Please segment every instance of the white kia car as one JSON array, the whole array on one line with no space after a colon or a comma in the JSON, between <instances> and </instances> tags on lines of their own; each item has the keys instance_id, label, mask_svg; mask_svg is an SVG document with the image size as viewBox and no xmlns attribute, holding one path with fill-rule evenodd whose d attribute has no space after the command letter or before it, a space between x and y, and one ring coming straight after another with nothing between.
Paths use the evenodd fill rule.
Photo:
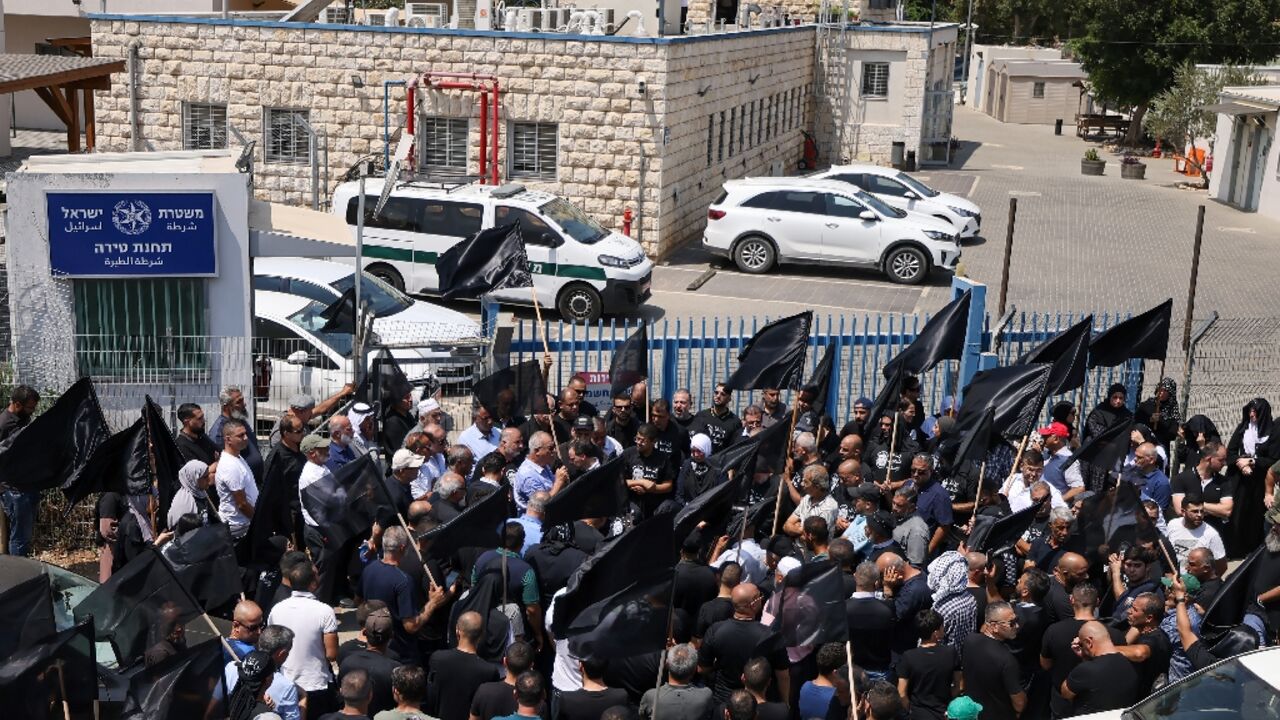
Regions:
<instances>
[{"instance_id":1,"label":"white kia car","mask_svg":"<svg viewBox=\"0 0 1280 720\"><path fill-rule=\"evenodd\" d=\"M961 239L977 237L981 230L981 210L977 205L960 196L939 191L903 172L891 167L861 164L834 166L810 175L811 178L835 180L848 183L880 199L890 206L909 211L934 216L949 223L960 233Z\"/></svg>"},{"instance_id":2,"label":"white kia car","mask_svg":"<svg viewBox=\"0 0 1280 720\"><path fill-rule=\"evenodd\" d=\"M895 283L916 284L923 282L932 269L954 270L961 255L958 232L948 223L933 217L896 209L844 182L806 178L766 177L725 181L723 194L708 208L708 220L702 243L708 252L729 258L745 273L763 273L780 263L878 267Z\"/></svg>"}]
</instances>

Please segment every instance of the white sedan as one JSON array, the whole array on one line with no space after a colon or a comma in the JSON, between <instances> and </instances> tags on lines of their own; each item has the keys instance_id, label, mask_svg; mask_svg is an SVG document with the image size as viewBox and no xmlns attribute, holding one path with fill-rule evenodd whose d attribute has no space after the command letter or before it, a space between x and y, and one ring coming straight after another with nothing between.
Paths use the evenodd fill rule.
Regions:
<instances>
[{"instance_id":1,"label":"white sedan","mask_svg":"<svg viewBox=\"0 0 1280 720\"><path fill-rule=\"evenodd\" d=\"M981 211L978 206L965 198L936 190L917 179L892 167L859 164L834 166L813 174L809 177L846 182L877 197L889 205L900 209L932 216L950 223L959 233L962 239L975 237L981 232Z\"/></svg>"}]
</instances>

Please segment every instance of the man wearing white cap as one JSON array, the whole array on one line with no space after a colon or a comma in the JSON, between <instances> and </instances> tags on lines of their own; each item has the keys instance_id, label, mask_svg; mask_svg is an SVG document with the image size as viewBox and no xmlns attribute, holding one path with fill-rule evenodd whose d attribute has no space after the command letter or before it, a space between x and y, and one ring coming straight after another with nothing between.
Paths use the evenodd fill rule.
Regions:
<instances>
[{"instance_id":1,"label":"man wearing white cap","mask_svg":"<svg viewBox=\"0 0 1280 720\"><path fill-rule=\"evenodd\" d=\"M357 402L348 410L347 415L354 432L351 444L357 455L362 456L377 447L377 440L374 431L374 414L371 406L363 402Z\"/></svg>"},{"instance_id":2,"label":"man wearing white cap","mask_svg":"<svg viewBox=\"0 0 1280 720\"><path fill-rule=\"evenodd\" d=\"M407 516L408 506L413 499L412 483L416 480L425 460L423 456L407 448L401 448L394 453L391 463L391 477L393 482L387 483L392 499L401 513Z\"/></svg>"},{"instance_id":3,"label":"man wearing white cap","mask_svg":"<svg viewBox=\"0 0 1280 720\"><path fill-rule=\"evenodd\" d=\"M417 405L418 417L420 427L425 428L429 425L434 424L445 426L446 422L446 414L438 401L433 397L428 397L421 400Z\"/></svg>"}]
</instances>

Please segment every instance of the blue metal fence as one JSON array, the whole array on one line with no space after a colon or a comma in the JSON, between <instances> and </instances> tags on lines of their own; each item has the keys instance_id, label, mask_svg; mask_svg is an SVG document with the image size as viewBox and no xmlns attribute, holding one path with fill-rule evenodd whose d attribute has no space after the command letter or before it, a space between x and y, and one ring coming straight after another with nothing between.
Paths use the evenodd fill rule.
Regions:
<instances>
[{"instance_id":1,"label":"blue metal fence","mask_svg":"<svg viewBox=\"0 0 1280 720\"><path fill-rule=\"evenodd\" d=\"M727 378L737 364L737 355L743 345L770 318L704 319L664 319L649 325L650 397L670 398L677 389L689 389L696 407L707 407L715 384ZM815 318L810 338L806 377L810 376L829 344L837 347L829 409L838 420L850 417L853 403L860 396L873 398L883 383L882 367L916 337L927 318L909 315L828 315ZM544 321L548 347L555 359L550 378L552 388L562 387L575 372L608 371L614 349L639 327L640 320L610 320L587 326ZM989 317L982 341L983 352L995 351L1000 365L1010 364L1026 351L1082 318L1072 315L1019 312L997 336ZM1104 397L1108 386L1119 381L1128 387L1131 406L1136 403L1142 367L1138 361L1125 366L1091 370L1085 388L1051 400L1046 409L1059 399L1068 399L1081 408L1081 418ZM960 363L948 360L922 376L921 400L928 412L937 412L944 397L955 392ZM535 321L522 321L516 325L510 350L512 363L541 356L544 347ZM1106 314L1095 316L1094 332L1103 330L1128 315ZM732 402L736 413L757 398L738 392Z\"/></svg>"}]
</instances>

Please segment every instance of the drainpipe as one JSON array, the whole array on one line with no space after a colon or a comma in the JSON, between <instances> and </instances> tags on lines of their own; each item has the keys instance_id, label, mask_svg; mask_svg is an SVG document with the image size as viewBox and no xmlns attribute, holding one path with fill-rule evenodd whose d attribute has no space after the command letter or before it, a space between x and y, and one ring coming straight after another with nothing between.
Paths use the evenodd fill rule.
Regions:
<instances>
[{"instance_id":1,"label":"drainpipe","mask_svg":"<svg viewBox=\"0 0 1280 720\"><path fill-rule=\"evenodd\" d=\"M383 135L384 145L384 168L389 167L391 150L390 147L390 131L389 127L390 105L390 87L395 86L402 86L406 85L406 81L400 80L385 80L383 84L384 104L383 102L384 122L384 131Z\"/></svg>"},{"instance_id":2,"label":"drainpipe","mask_svg":"<svg viewBox=\"0 0 1280 720\"><path fill-rule=\"evenodd\" d=\"M416 93L419 81L419 77L415 76L407 82L407 107L406 132L412 137L415 133ZM414 158L416 147L416 141L410 148L406 159L407 167L412 168L417 167L414 163Z\"/></svg>"},{"instance_id":3,"label":"drainpipe","mask_svg":"<svg viewBox=\"0 0 1280 720\"><path fill-rule=\"evenodd\" d=\"M491 183L495 186L499 184L499 136L500 132L499 111L499 101L500 93L498 80L494 76L493 83L492 112L492 150L490 167Z\"/></svg>"},{"instance_id":4,"label":"drainpipe","mask_svg":"<svg viewBox=\"0 0 1280 720\"><path fill-rule=\"evenodd\" d=\"M128 77L129 95L129 119L131 134L131 150L136 152L142 149L140 134L140 124L138 112L139 101L137 83L140 40L134 39L127 45L127 65L126 69Z\"/></svg>"}]
</instances>

